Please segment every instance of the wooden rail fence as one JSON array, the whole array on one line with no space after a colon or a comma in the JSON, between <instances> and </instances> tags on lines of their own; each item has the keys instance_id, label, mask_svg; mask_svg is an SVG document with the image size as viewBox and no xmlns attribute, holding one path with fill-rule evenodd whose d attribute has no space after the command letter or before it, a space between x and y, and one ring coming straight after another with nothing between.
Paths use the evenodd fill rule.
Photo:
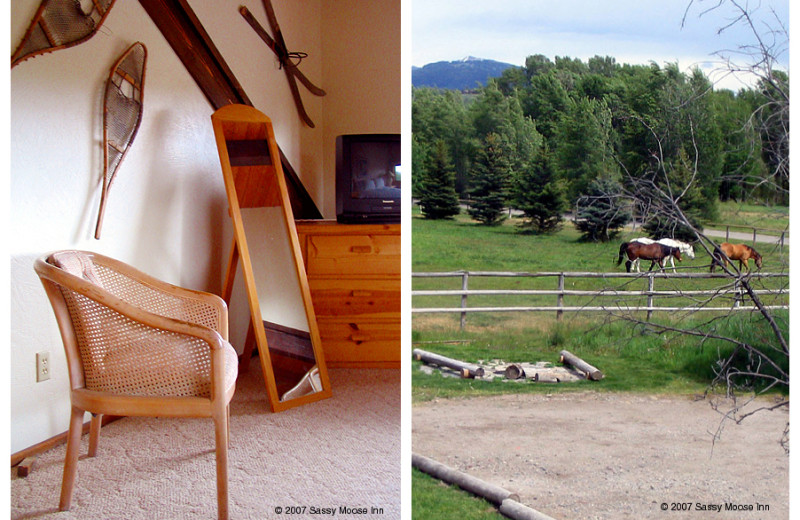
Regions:
<instances>
[{"instance_id":1,"label":"wooden rail fence","mask_svg":"<svg viewBox=\"0 0 800 520\"><path fill-rule=\"evenodd\" d=\"M750 226L727 224L725 226L725 242L731 242L731 228L737 228L749 231L752 231L752 246L756 248L759 234L762 236L762 242L769 242L772 238L780 248L782 252L789 233L789 229L780 230L776 229L760 228Z\"/></svg>"},{"instance_id":2,"label":"wooden rail fence","mask_svg":"<svg viewBox=\"0 0 800 520\"><path fill-rule=\"evenodd\" d=\"M692 311L739 311L756 310L754 306L744 305L745 297L737 279L724 274L698 273L671 273L656 271L637 273L555 272L541 272L537 273L517 272L455 271L451 272L426 272L412 273L412 278L461 278L461 290L436 289L430 290L412 290L411 296L461 296L461 307L415 307L413 303L411 311L416 314L431 313L458 313L461 317L461 329L465 326L467 313L514 312L555 312L557 319L561 319L564 312L646 312L648 321L655 311L673 312ZM557 279L557 288L553 290L541 289L491 289L469 290L469 280L479 277L526 278L541 278L548 277ZM616 289L578 290L565 289L566 279L578 279L601 278L607 279L620 278L638 278L647 280L647 290L620 290ZM468 296L556 296L555 306L492 306L468 307ZM733 281L732 285L725 289L679 290L655 290L655 279L727 279ZM676 307L655 305L656 298L677 296L686 297L706 297L712 300L724 296L733 298L733 304L726 306L697 305ZM625 299L647 297L647 306L633 306L621 305L618 300L614 305L564 305L564 298L570 296L589 296L593 298L612 296ZM788 284L777 289L760 289L753 291L759 295L776 295L781 296L789 294ZM761 279L772 278L788 278L788 273L751 273L748 277ZM788 297L785 304L765 306L768 310L788 309Z\"/></svg>"}]
</instances>

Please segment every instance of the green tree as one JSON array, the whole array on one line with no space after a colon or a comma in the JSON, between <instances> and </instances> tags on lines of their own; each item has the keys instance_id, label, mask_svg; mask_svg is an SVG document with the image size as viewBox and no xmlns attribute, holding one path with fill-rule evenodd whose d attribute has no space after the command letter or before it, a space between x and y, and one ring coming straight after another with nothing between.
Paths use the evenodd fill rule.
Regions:
<instances>
[{"instance_id":1,"label":"green tree","mask_svg":"<svg viewBox=\"0 0 800 520\"><path fill-rule=\"evenodd\" d=\"M556 127L557 161L562 176L568 181L570 200L574 200L580 193L585 193L591 181L611 173L616 169L611 142L611 115L604 101L593 101L587 98L582 98L576 101L569 101L567 110Z\"/></svg>"},{"instance_id":2,"label":"green tree","mask_svg":"<svg viewBox=\"0 0 800 520\"><path fill-rule=\"evenodd\" d=\"M430 154L430 147L427 141L421 140L417 134L412 133L412 172L420 172L411 176L412 194L413 198L419 199L422 193L424 173L428 168L428 161ZM402 182L406 182L404 178Z\"/></svg>"},{"instance_id":3,"label":"green tree","mask_svg":"<svg viewBox=\"0 0 800 520\"><path fill-rule=\"evenodd\" d=\"M524 230L539 233L545 233L552 232L558 229L562 221L562 214L566 210L567 204L565 189L562 182L558 179L547 144L543 142L538 153L532 161L517 173L512 189L512 199L515 207L523 212L523 222L520 227Z\"/></svg>"},{"instance_id":4,"label":"green tree","mask_svg":"<svg viewBox=\"0 0 800 520\"><path fill-rule=\"evenodd\" d=\"M631 221L631 212L623 193L623 189L619 182L608 177L591 180L586 192L579 197L576 203L575 218L574 225L582 233L584 240L601 241L609 241L618 235L622 227Z\"/></svg>"},{"instance_id":5,"label":"green tree","mask_svg":"<svg viewBox=\"0 0 800 520\"><path fill-rule=\"evenodd\" d=\"M702 219L703 211L706 200L699 184L695 182L696 175L693 164L685 150L681 149L677 157L668 164L666 170L668 181L662 191L664 195L659 202L652 204L650 213L645 216L646 221L642 228L651 236L662 238L667 237L689 242L696 240L695 230L702 229Z\"/></svg>"},{"instance_id":6,"label":"green tree","mask_svg":"<svg viewBox=\"0 0 800 520\"><path fill-rule=\"evenodd\" d=\"M763 160L768 167L775 191L779 194L781 203L788 204L789 180L790 171L789 166L789 77L787 73L779 70L775 70L759 80L759 92L761 96L761 102L754 112L761 133Z\"/></svg>"},{"instance_id":7,"label":"green tree","mask_svg":"<svg viewBox=\"0 0 800 520\"><path fill-rule=\"evenodd\" d=\"M760 137L756 128L748 123L753 110L752 91L743 90L737 95L727 89L719 92L714 92L712 97L720 132L723 138L722 157L722 166L719 181L719 199L723 201L734 200L743 202L758 194L765 199L770 199L773 192L770 183L764 182L766 174L766 166L761 158ZM758 193L751 193L756 189Z\"/></svg>"},{"instance_id":8,"label":"green tree","mask_svg":"<svg viewBox=\"0 0 800 520\"><path fill-rule=\"evenodd\" d=\"M455 184L457 193L462 193L466 190L471 158L474 153L473 128L462 94L454 90L444 90L429 88L415 88L412 92L412 133L417 136L418 142L430 148L436 140L443 139L446 143L450 161L455 171Z\"/></svg>"},{"instance_id":9,"label":"green tree","mask_svg":"<svg viewBox=\"0 0 800 520\"><path fill-rule=\"evenodd\" d=\"M534 121L539 132L550 141L553 137L560 119L566 110L569 97L554 68L545 73L540 73L531 77L531 84L526 90L520 93L520 97L523 113Z\"/></svg>"},{"instance_id":10,"label":"green tree","mask_svg":"<svg viewBox=\"0 0 800 520\"><path fill-rule=\"evenodd\" d=\"M471 217L481 223L490 226L499 225L505 218L505 211L510 173L511 173L508 154L509 145L498 134L490 133L484 141L484 145L478 154L472 171L470 195L470 207L468 211Z\"/></svg>"},{"instance_id":11,"label":"green tree","mask_svg":"<svg viewBox=\"0 0 800 520\"><path fill-rule=\"evenodd\" d=\"M445 140L439 139L435 143L428 161L428 167L423 170L420 186L419 204L425 219L441 219L450 218L460 213L458 198L454 186L454 171L450 162Z\"/></svg>"}]
</instances>

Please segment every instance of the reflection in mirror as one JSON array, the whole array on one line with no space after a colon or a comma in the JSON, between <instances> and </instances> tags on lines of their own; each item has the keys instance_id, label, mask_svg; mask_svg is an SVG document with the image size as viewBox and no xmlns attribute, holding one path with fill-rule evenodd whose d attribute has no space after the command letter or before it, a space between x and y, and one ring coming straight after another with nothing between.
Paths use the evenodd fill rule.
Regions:
<instances>
[{"instance_id":1,"label":"reflection in mirror","mask_svg":"<svg viewBox=\"0 0 800 520\"><path fill-rule=\"evenodd\" d=\"M283 401L321 390L321 383L311 342L308 321L304 310L300 284L296 273L290 242L283 220L283 213L280 207L264 207L260 208L246 208L241 210L244 232L249 249L254 281L278 394Z\"/></svg>"},{"instance_id":2,"label":"reflection in mirror","mask_svg":"<svg viewBox=\"0 0 800 520\"><path fill-rule=\"evenodd\" d=\"M331 392L293 217L279 156L270 120L254 108L241 105L229 105L216 111L212 118L234 228L235 242L225 285L225 294L230 295L236 265L240 259L250 310L252 329L248 337L254 337L262 367L272 410L277 411L331 396Z\"/></svg>"}]
</instances>

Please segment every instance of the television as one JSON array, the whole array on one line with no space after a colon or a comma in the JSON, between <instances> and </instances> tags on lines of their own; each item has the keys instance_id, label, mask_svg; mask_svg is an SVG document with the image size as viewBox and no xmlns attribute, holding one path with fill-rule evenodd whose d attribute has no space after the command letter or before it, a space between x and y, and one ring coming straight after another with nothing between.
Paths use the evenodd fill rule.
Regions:
<instances>
[{"instance_id":1,"label":"television","mask_svg":"<svg viewBox=\"0 0 800 520\"><path fill-rule=\"evenodd\" d=\"M352 134L338 136L336 140L336 209L337 221L341 223L399 223L401 214L400 199L401 193L400 134Z\"/></svg>"}]
</instances>

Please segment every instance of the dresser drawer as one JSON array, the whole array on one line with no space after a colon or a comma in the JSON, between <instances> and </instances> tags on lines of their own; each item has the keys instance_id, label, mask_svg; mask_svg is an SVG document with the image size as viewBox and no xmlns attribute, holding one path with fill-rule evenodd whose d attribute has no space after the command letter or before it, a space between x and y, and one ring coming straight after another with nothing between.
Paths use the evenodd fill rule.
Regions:
<instances>
[{"instance_id":1,"label":"dresser drawer","mask_svg":"<svg viewBox=\"0 0 800 520\"><path fill-rule=\"evenodd\" d=\"M323 349L325 353L326 363L335 366L383 363L390 364L400 364L400 320L357 320L318 318L318 322Z\"/></svg>"},{"instance_id":2,"label":"dresser drawer","mask_svg":"<svg viewBox=\"0 0 800 520\"><path fill-rule=\"evenodd\" d=\"M400 279L377 279L373 280L353 279L311 278L309 282L310 290L315 312L318 317L356 316L393 317L397 316L401 308Z\"/></svg>"},{"instance_id":3,"label":"dresser drawer","mask_svg":"<svg viewBox=\"0 0 800 520\"><path fill-rule=\"evenodd\" d=\"M367 234L363 235L316 235L308 236L306 256L307 272L309 276L330 276L399 275L401 267L400 256L400 241L397 235Z\"/></svg>"}]
</instances>

